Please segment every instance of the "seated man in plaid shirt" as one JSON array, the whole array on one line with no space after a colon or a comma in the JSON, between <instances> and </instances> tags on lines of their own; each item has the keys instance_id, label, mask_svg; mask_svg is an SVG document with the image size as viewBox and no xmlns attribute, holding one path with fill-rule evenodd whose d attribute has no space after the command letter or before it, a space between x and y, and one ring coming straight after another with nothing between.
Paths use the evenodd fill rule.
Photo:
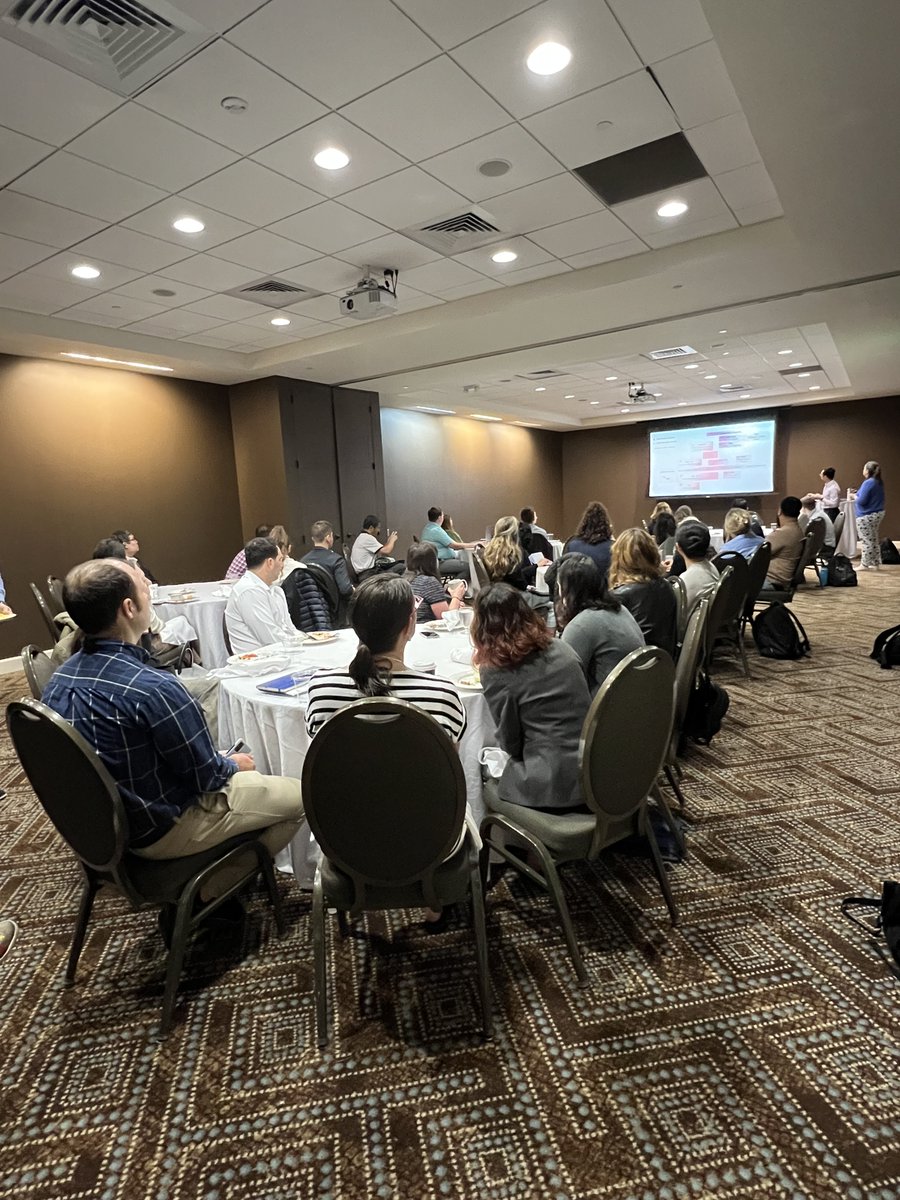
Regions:
<instances>
[{"instance_id":1,"label":"seated man in plaid shirt","mask_svg":"<svg viewBox=\"0 0 900 1200\"><path fill-rule=\"evenodd\" d=\"M258 774L249 753L226 757L216 751L200 707L175 676L148 665L148 654L137 644L150 623L149 587L143 574L121 559L92 560L71 569L63 585L66 609L85 634L84 646L54 673L42 701L72 724L97 751L118 786L128 818L130 852L151 859L177 858L204 851L247 831L260 830L260 839L273 854L288 844L303 820L300 780ZM229 881L222 879L218 889L225 891ZM215 880L209 890L215 896Z\"/></svg>"}]
</instances>

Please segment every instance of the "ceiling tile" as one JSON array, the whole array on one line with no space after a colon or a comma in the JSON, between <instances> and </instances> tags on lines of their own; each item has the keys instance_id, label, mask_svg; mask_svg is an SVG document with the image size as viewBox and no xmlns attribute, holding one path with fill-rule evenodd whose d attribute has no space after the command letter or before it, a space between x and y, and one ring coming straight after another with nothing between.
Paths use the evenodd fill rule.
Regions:
<instances>
[{"instance_id":1,"label":"ceiling tile","mask_svg":"<svg viewBox=\"0 0 900 1200\"><path fill-rule=\"evenodd\" d=\"M334 201L327 201L279 222L272 226L273 231L295 240L303 245L312 247L320 254L331 254L375 238L389 232L384 226Z\"/></svg>"},{"instance_id":2,"label":"ceiling tile","mask_svg":"<svg viewBox=\"0 0 900 1200\"><path fill-rule=\"evenodd\" d=\"M244 155L251 153L323 115L326 107L225 41L220 39L171 72L139 96L138 103ZM247 110L238 113L226 111L221 102L227 95L247 100Z\"/></svg>"},{"instance_id":3,"label":"ceiling tile","mask_svg":"<svg viewBox=\"0 0 900 1200\"><path fill-rule=\"evenodd\" d=\"M784 215L783 208L777 199L734 209L734 213L741 225L748 225L777 218Z\"/></svg>"},{"instance_id":4,"label":"ceiling tile","mask_svg":"<svg viewBox=\"0 0 900 1200\"><path fill-rule=\"evenodd\" d=\"M95 255L88 258L77 250L66 250L55 254L41 262L39 266L34 268L35 272L47 278L51 278L67 284L72 284L81 289L81 300L94 292L104 292L127 283L139 276L140 272L99 258ZM101 273L96 279L85 280L77 279L71 275L71 268L86 262L99 269Z\"/></svg>"},{"instance_id":5,"label":"ceiling tile","mask_svg":"<svg viewBox=\"0 0 900 1200\"><path fill-rule=\"evenodd\" d=\"M459 262L476 270L491 278L499 278L548 261L552 256L546 251L525 237L513 237L473 250L453 256L453 261ZM510 263L495 263L491 257L500 250L510 250L518 257Z\"/></svg>"},{"instance_id":6,"label":"ceiling tile","mask_svg":"<svg viewBox=\"0 0 900 1200\"><path fill-rule=\"evenodd\" d=\"M678 132L679 127L666 100L646 71L640 71L523 121L532 134L571 169Z\"/></svg>"},{"instance_id":7,"label":"ceiling tile","mask_svg":"<svg viewBox=\"0 0 900 1200\"><path fill-rule=\"evenodd\" d=\"M437 297L430 296L424 293L416 292L411 289L405 289L402 285L398 299L398 311L400 315L426 308L445 304L444 300Z\"/></svg>"},{"instance_id":8,"label":"ceiling tile","mask_svg":"<svg viewBox=\"0 0 900 1200\"><path fill-rule=\"evenodd\" d=\"M313 262L302 265L288 272L282 272L282 276L289 281L319 292L334 292L348 290L358 282L358 271L351 265L332 257L323 257ZM335 297L334 302L335 320L339 312L338 302Z\"/></svg>"},{"instance_id":9,"label":"ceiling tile","mask_svg":"<svg viewBox=\"0 0 900 1200\"><path fill-rule=\"evenodd\" d=\"M308 0L298 5L295 0L273 0L263 10L250 17L227 36L229 41L296 84L333 109L434 57L438 47L388 0Z\"/></svg>"},{"instance_id":10,"label":"ceiling tile","mask_svg":"<svg viewBox=\"0 0 900 1200\"><path fill-rule=\"evenodd\" d=\"M234 339L218 336L218 329L215 333L190 335L179 339L189 344L194 344L217 349L230 349L236 344Z\"/></svg>"},{"instance_id":11,"label":"ceiling tile","mask_svg":"<svg viewBox=\"0 0 900 1200\"><path fill-rule=\"evenodd\" d=\"M645 239L651 247L658 248L711 235L737 227L737 222L727 208L723 214L657 233L645 235Z\"/></svg>"},{"instance_id":12,"label":"ceiling tile","mask_svg":"<svg viewBox=\"0 0 900 1200\"><path fill-rule=\"evenodd\" d=\"M15 181L13 190L92 216L115 222L123 219L163 198L165 192L63 151L59 151Z\"/></svg>"},{"instance_id":13,"label":"ceiling tile","mask_svg":"<svg viewBox=\"0 0 900 1200\"><path fill-rule=\"evenodd\" d=\"M759 161L760 155L745 117L739 112L693 128L685 135L710 175L722 173Z\"/></svg>"},{"instance_id":14,"label":"ceiling tile","mask_svg":"<svg viewBox=\"0 0 900 1200\"><path fill-rule=\"evenodd\" d=\"M423 169L475 201L481 200L522 187L557 174L560 169L560 163L519 125L513 124L420 163ZM479 171L479 165L490 160L501 160L509 163L509 169L501 176L486 176Z\"/></svg>"},{"instance_id":15,"label":"ceiling tile","mask_svg":"<svg viewBox=\"0 0 900 1200\"><path fill-rule=\"evenodd\" d=\"M103 222L9 190L0 191L0 232L57 247L62 248L82 240L103 228Z\"/></svg>"},{"instance_id":16,"label":"ceiling tile","mask_svg":"<svg viewBox=\"0 0 900 1200\"><path fill-rule=\"evenodd\" d=\"M467 284L480 282L483 276L462 263L449 259L444 259L419 267L406 272L405 282L415 289L431 295L443 295L446 288L462 287Z\"/></svg>"},{"instance_id":17,"label":"ceiling tile","mask_svg":"<svg viewBox=\"0 0 900 1200\"><path fill-rule=\"evenodd\" d=\"M408 164L401 156L337 113L331 113L269 146L253 156L256 161L324 195L337 196L401 169ZM350 164L339 170L328 170L318 167L312 159L318 152L329 147L341 148L350 158Z\"/></svg>"},{"instance_id":18,"label":"ceiling tile","mask_svg":"<svg viewBox=\"0 0 900 1200\"><path fill-rule=\"evenodd\" d=\"M0 233L0 279L6 279L54 255L56 250L48 246Z\"/></svg>"},{"instance_id":19,"label":"ceiling tile","mask_svg":"<svg viewBox=\"0 0 900 1200\"><path fill-rule=\"evenodd\" d=\"M193 251L121 226L113 226L78 244L77 252L89 257L93 256L146 273L157 271L190 255Z\"/></svg>"},{"instance_id":20,"label":"ceiling tile","mask_svg":"<svg viewBox=\"0 0 900 1200\"><path fill-rule=\"evenodd\" d=\"M170 309L207 298L210 294L208 290L190 285L158 275L146 275L114 290L114 294L127 296L163 305ZM175 293L171 296L160 296L155 293L159 290Z\"/></svg>"},{"instance_id":21,"label":"ceiling tile","mask_svg":"<svg viewBox=\"0 0 900 1200\"><path fill-rule=\"evenodd\" d=\"M606 0L643 61L649 65L709 40L713 36L699 0L666 0L663 4L656 0Z\"/></svg>"},{"instance_id":22,"label":"ceiling tile","mask_svg":"<svg viewBox=\"0 0 900 1200\"><path fill-rule=\"evenodd\" d=\"M778 199L774 186L765 168L762 163L755 163L715 176L715 183L728 205L733 209L744 209L757 204L769 203Z\"/></svg>"},{"instance_id":23,"label":"ceiling tile","mask_svg":"<svg viewBox=\"0 0 900 1200\"><path fill-rule=\"evenodd\" d=\"M615 205L611 210L632 232L641 237L651 234L665 233L681 226L727 215L728 210L713 181L707 178ZM688 205L688 211L679 218L666 218L658 216L657 209L668 200L680 200Z\"/></svg>"},{"instance_id":24,"label":"ceiling tile","mask_svg":"<svg viewBox=\"0 0 900 1200\"><path fill-rule=\"evenodd\" d=\"M486 206L505 232L524 233L592 213L603 211L604 207L597 197L575 177L569 174L562 174L503 195L493 197Z\"/></svg>"},{"instance_id":25,"label":"ceiling tile","mask_svg":"<svg viewBox=\"0 0 900 1200\"><path fill-rule=\"evenodd\" d=\"M10 182L53 152L53 147L4 127L0 127L0 187Z\"/></svg>"},{"instance_id":26,"label":"ceiling tile","mask_svg":"<svg viewBox=\"0 0 900 1200\"><path fill-rule=\"evenodd\" d=\"M55 278L38 274L35 267L12 278L0 283L0 306L33 313L49 314L53 313L65 305L73 304L84 298L84 291L74 282L63 282Z\"/></svg>"},{"instance_id":27,"label":"ceiling tile","mask_svg":"<svg viewBox=\"0 0 900 1200\"><path fill-rule=\"evenodd\" d=\"M339 252L336 256L359 268L367 265L379 273L387 267L403 271L435 261L442 257L439 253L412 240L398 233L390 233L381 237L360 244L345 251Z\"/></svg>"},{"instance_id":28,"label":"ceiling tile","mask_svg":"<svg viewBox=\"0 0 900 1200\"><path fill-rule=\"evenodd\" d=\"M227 324L221 324L202 336L215 337L221 341L234 345L246 342L248 339L248 331L247 326L241 323L229 323Z\"/></svg>"},{"instance_id":29,"label":"ceiling tile","mask_svg":"<svg viewBox=\"0 0 900 1200\"><path fill-rule=\"evenodd\" d=\"M66 149L79 156L170 192L178 191L190 184L219 170L235 160L235 154L219 145L136 104L129 104L119 109L69 144Z\"/></svg>"},{"instance_id":30,"label":"ceiling tile","mask_svg":"<svg viewBox=\"0 0 900 1200\"><path fill-rule=\"evenodd\" d=\"M498 128L508 123L508 114L457 65L444 56L428 63L391 82L344 108L341 114L413 161L424 159ZM428 114L427 120L422 119L423 112Z\"/></svg>"},{"instance_id":31,"label":"ceiling tile","mask_svg":"<svg viewBox=\"0 0 900 1200\"><path fill-rule=\"evenodd\" d=\"M740 111L740 104L717 46L709 41L658 63L654 69L659 82L685 130Z\"/></svg>"},{"instance_id":32,"label":"ceiling tile","mask_svg":"<svg viewBox=\"0 0 900 1200\"><path fill-rule=\"evenodd\" d=\"M268 0L178 0L178 9L192 18L207 29L220 33L224 33L237 23L265 5Z\"/></svg>"},{"instance_id":33,"label":"ceiling tile","mask_svg":"<svg viewBox=\"0 0 900 1200\"><path fill-rule=\"evenodd\" d=\"M441 298L448 302L495 290L504 286L499 281L481 277L470 282L441 290Z\"/></svg>"},{"instance_id":34,"label":"ceiling tile","mask_svg":"<svg viewBox=\"0 0 900 1200\"><path fill-rule=\"evenodd\" d=\"M505 274L502 281L505 286L511 286L568 272L572 269L565 263L555 259L551 259L542 263Z\"/></svg>"},{"instance_id":35,"label":"ceiling tile","mask_svg":"<svg viewBox=\"0 0 900 1200\"><path fill-rule=\"evenodd\" d=\"M531 239L557 257L566 257L627 240L631 231L608 210L559 224L531 233Z\"/></svg>"},{"instance_id":36,"label":"ceiling tile","mask_svg":"<svg viewBox=\"0 0 900 1200\"><path fill-rule=\"evenodd\" d=\"M124 221L124 225L182 247L192 253L201 252L252 231L252 225L206 207L192 200L172 195ZM174 221L187 216L193 217L205 223L205 230L196 234L185 234L173 228Z\"/></svg>"},{"instance_id":37,"label":"ceiling tile","mask_svg":"<svg viewBox=\"0 0 900 1200\"><path fill-rule=\"evenodd\" d=\"M217 247L210 252L212 256L256 270L258 275L275 274L320 256L317 252L266 230L255 230L232 241Z\"/></svg>"},{"instance_id":38,"label":"ceiling tile","mask_svg":"<svg viewBox=\"0 0 900 1200\"><path fill-rule=\"evenodd\" d=\"M416 167L411 167L344 195L341 200L343 204L395 230L401 230L412 225L424 223L465 207L467 203L463 197Z\"/></svg>"},{"instance_id":39,"label":"ceiling tile","mask_svg":"<svg viewBox=\"0 0 900 1200\"><path fill-rule=\"evenodd\" d=\"M325 294L303 301L299 301L295 304L287 307L283 310L286 316L295 315L320 322L332 322L340 317L339 300L336 295Z\"/></svg>"},{"instance_id":40,"label":"ceiling tile","mask_svg":"<svg viewBox=\"0 0 900 1200\"><path fill-rule=\"evenodd\" d=\"M117 327L164 312L164 308L159 305L110 293L91 297L56 313L58 317Z\"/></svg>"},{"instance_id":41,"label":"ceiling tile","mask_svg":"<svg viewBox=\"0 0 900 1200\"><path fill-rule=\"evenodd\" d=\"M257 314L260 306L253 302L226 295L213 295L185 306L185 310L218 318L226 322L234 322L250 318Z\"/></svg>"},{"instance_id":42,"label":"ceiling tile","mask_svg":"<svg viewBox=\"0 0 900 1200\"><path fill-rule=\"evenodd\" d=\"M254 281L263 273L213 257L207 254L200 254L168 267L164 273L167 278L216 292L225 291Z\"/></svg>"},{"instance_id":43,"label":"ceiling tile","mask_svg":"<svg viewBox=\"0 0 900 1200\"><path fill-rule=\"evenodd\" d=\"M444 0L395 0L396 4L405 12L431 37L446 49L455 46L516 15L534 4L534 0L492 0L486 5L483 0L453 0L452 4Z\"/></svg>"},{"instance_id":44,"label":"ceiling tile","mask_svg":"<svg viewBox=\"0 0 900 1200\"><path fill-rule=\"evenodd\" d=\"M181 334L200 333L209 331L223 323L220 319L206 315L190 312L183 308L168 310L163 314L147 318L141 322L133 323L129 328L139 328L146 325L152 321L166 326L177 331Z\"/></svg>"},{"instance_id":45,"label":"ceiling tile","mask_svg":"<svg viewBox=\"0 0 900 1200\"><path fill-rule=\"evenodd\" d=\"M321 196L254 162L244 160L233 165L186 190L184 196L256 226L264 226L320 202Z\"/></svg>"},{"instance_id":46,"label":"ceiling tile","mask_svg":"<svg viewBox=\"0 0 900 1200\"><path fill-rule=\"evenodd\" d=\"M516 117L528 116L640 69L642 64L606 5L595 0L548 0L457 48L451 54L482 86ZM561 43L572 50L573 57L566 69L550 76L537 76L526 67L526 58L535 47L549 41Z\"/></svg>"},{"instance_id":47,"label":"ceiling tile","mask_svg":"<svg viewBox=\"0 0 900 1200\"><path fill-rule=\"evenodd\" d=\"M123 103L122 98L7 40L0 38L0 111L3 115L3 124L19 132L56 146L63 144L105 116Z\"/></svg>"},{"instance_id":48,"label":"ceiling tile","mask_svg":"<svg viewBox=\"0 0 900 1200\"><path fill-rule=\"evenodd\" d=\"M628 257L645 252L648 248L641 240L632 237L626 241L617 243L571 256L566 256L565 261L575 269L579 269L604 263Z\"/></svg>"}]
</instances>

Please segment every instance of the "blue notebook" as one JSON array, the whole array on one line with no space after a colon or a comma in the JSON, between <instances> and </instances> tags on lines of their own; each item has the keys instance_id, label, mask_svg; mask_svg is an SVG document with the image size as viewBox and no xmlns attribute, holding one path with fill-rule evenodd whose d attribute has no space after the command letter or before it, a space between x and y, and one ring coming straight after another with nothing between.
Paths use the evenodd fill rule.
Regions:
<instances>
[{"instance_id":1,"label":"blue notebook","mask_svg":"<svg viewBox=\"0 0 900 1200\"><path fill-rule=\"evenodd\" d=\"M313 667L300 669L257 684L257 690L270 694L283 695L295 695L305 691L311 678L315 675L318 668Z\"/></svg>"}]
</instances>

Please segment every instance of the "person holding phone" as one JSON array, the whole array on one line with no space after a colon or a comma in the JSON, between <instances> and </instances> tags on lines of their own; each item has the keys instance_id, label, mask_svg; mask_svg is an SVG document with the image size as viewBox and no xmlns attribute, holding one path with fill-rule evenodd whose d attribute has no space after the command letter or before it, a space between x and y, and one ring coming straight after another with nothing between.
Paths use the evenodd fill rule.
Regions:
<instances>
[{"instance_id":1,"label":"person holding phone","mask_svg":"<svg viewBox=\"0 0 900 1200\"><path fill-rule=\"evenodd\" d=\"M396 530L388 530L387 537L383 543L380 539L381 533L380 520L375 514L368 514L363 521L362 530L356 537L351 552L351 564L361 581L376 572L390 571L396 574L403 574L406 565L392 557L398 534Z\"/></svg>"}]
</instances>

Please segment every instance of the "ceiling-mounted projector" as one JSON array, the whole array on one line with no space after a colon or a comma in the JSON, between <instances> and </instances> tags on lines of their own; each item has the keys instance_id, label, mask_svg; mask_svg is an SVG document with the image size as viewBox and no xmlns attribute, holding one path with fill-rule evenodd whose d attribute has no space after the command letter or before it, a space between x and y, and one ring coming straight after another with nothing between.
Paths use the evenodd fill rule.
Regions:
<instances>
[{"instance_id":1,"label":"ceiling-mounted projector","mask_svg":"<svg viewBox=\"0 0 900 1200\"><path fill-rule=\"evenodd\" d=\"M399 271L392 269L385 269L384 274L385 283L380 283L371 273L369 267L366 267L362 278L356 287L340 298L340 314L362 320L368 320L393 315L397 308L397 299L396 290Z\"/></svg>"},{"instance_id":2,"label":"ceiling-mounted projector","mask_svg":"<svg viewBox=\"0 0 900 1200\"><path fill-rule=\"evenodd\" d=\"M628 390L627 403L635 405L642 404L655 404L656 398L645 390L643 383L628 382Z\"/></svg>"}]
</instances>

